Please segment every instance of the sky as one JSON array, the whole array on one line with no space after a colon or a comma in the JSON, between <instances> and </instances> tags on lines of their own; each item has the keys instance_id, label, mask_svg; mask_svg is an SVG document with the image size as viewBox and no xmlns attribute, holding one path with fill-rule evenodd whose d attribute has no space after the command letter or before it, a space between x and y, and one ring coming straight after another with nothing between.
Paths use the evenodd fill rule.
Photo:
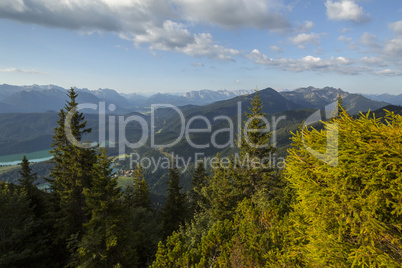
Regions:
<instances>
[{"instance_id":1,"label":"sky","mask_svg":"<svg viewBox=\"0 0 402 268\"><path fill-rule=\"evenodd\" d=\"M25 85L37 84L42 85L53 84L67 88L74 87L91 89L110 88L122 93L181 92L204 89L219 90L251 89L271 87L278 90L285 90L309 86L322 87L329 86L356 93L377 94L385 93L402 94L402 2L398 0L296 0L292 1L280 0L0 0L0 84Z\"/></svg>"}]
</instances>

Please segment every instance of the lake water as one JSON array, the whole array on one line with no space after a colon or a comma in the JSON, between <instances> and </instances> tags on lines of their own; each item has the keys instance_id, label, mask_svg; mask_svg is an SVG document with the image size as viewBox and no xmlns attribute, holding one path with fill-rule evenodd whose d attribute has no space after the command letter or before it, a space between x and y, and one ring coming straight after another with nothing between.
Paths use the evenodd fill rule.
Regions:
<instances>
[{"instance_id":1,"label":"lake water","mask_svg":"<svg viewBox=\"0 0 402 268\"><path fill-rule=\"evenodd\" d=\"M21 162L24 155L26 156L30 163L37 163L47 161L53 158L53 157L49 152L50 148L49 150L44 150L31 153L21 154L17 154L0 156L0 166L12 166L19 165ZM106 142L101 143L100 146L103 147L107 146L110 143L106 141ZM98 143L92 141L91 145L94 146Z\"/></svg>"},{"instance_id":2,"label":"lake water","mask_svg":"<svg viewBox=\"0 0 402 268\"><path fill-rule=\"evenodd\" d=\"M50 148L49 150L45 150L29 153L23 154L25 153L4 156L0 156L0 166L7 166L16 165L20 164L22 160L24 155L26 156L30 163L35 163L47 161L51 159L52 159L52 155L49 152ZM103 147L107 146L109 144L107 141L102 143L101 142L100 146ZM92 146L94 146L98 143L92 142L94 143L91 143Z\"/></svg>"},{"instance_id":3,"label":"lake water","mask_svg":"<svg viewBox=\"0 0 402 268\"><path fill-rule=\"evenodd\" d=\"M47 161L53 158L52 157L49 152L49 150L41 150L43 151L39 151L25 154L17 154L4 156L0 156L0 166L5 166L16 165L20 164L24 155L26 156L30 163L34 163L46 161Z\"/></svg>"}]
</instances>

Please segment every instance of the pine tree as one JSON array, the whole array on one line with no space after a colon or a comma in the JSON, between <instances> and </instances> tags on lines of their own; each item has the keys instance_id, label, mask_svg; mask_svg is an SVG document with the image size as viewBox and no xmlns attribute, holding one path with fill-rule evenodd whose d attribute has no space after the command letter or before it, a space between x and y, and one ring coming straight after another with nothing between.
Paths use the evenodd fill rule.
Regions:
<instances>
[{"instance_id":1,"label":"pine tree","mask_svg":"<svg viewBox=\"0 0 402 268\"><path fill-rule=\"evenodd\" d=\"M38 189L34 184L37 178L36 174L32 172L29 161L24 155L21 165L20 176L20 186L17 186L15 190L10 191L9 185L0 190L0 215L0 267L29 267L33 265L37 267L45 267L51 265L59 267L54 261L60 261L59 257L52 242L55 234L52 226L54 222L50 217L49 213L49 194Z\"/></svg>"},{"instance_id":2,"label":"pine tree","mask_svg":"<svg viewBox=\"0 0 402 268\"><path fill-rule=\"evenodd\" d=\"M143 170L142 165L138 164L133 174L134 180L133 178L133 183L132 187L128 186L125 192L125 199L128 204L130 208L138 208L140 207L145 208L151 212L152 208L150 197L149 189L143 174Z\"/></svg>"},{"instance_id":3,"label":"pine tree","mask_svg":"<svg viewBox=\"0 0 402 268\"><path fill-rule=\"evenodd\" d=\"M30 167L30 164L28 160L24 154L21 164L21 171L19 171L21 177L19 180L20 185L22 185L25 189L25 187L32 186L37 179L37 177L36 173L32 173L32 171Z\"/></svg>"},{"instance_id":4,"label":"pine tree","mask_svg":"<svg viewBox=\"0 0 402 268\"><path fill-rule=\"evenodd\" d=\"M90 188L92 183L93 170L93 166L96 161L96 151L91 148L83 148L74 144L72 138L79 142L81 141L84 135L91 132L91 128L86 128L86 122L84 116L76 110L78 105L76 99L78 95L72 87L67 94L68 100L64 108L60 111L59 115L58 126L55 128L54 133L51 152L53 157L50 162L54 165L51 171L51 182L53 191L60 203L60 208L59 215L55 215L58 219L58 228L62 232L61 239L65 241L70 240L70 249L75 248L82 234L83 224L88 222L88 217L84 210L85 204L84 188ZM71 115L71 120L67 121L69 114Z\"/></svg>"},{"instance_id":5,"label":"pine tree","mask_svg":"<svg viewBox=\"0 0 402 268\"><path fill-rule=\"evenodd\" d=\"M203 199L207 201L199 204L202 205L202 210L208 214L214 222L220 220L231 219L235 211L238 200L238 196L236 190L235 183L232 176L233 164L231 162L229 167L225 167L219 164L221 161L220 155L217 153L216 160L216 164L212 167L214 174L209 180L208 185L202 188L201 192Z\"/></svg>"},{"instance_id":6,"label":"pine tree","mask_svg":"<svg viewBox=\"0 0 402 268\"><path fill-rule=\"evenodd\" d=\"M181 192L182 187L180 185L180 177L178 168L177 168L172 160L172 164L169 170L169 179L167 193L167 198L162 212L163 230L163 236L166 237L179 228L180 225L184 223L187 218L188 214L187 201L186 194Z\"/></svg>"},{"instance_id":7,"label":"pine tree","mask_svg":"<svg viewBox=\"0 0 402 268\"><path fill-rule=\"evenodd\" d=\"M47 205L45 201L45 197L44 193L37 188L34 183L37 179L37 174L32 172L29 161L24 154L21 164L21 169L19 172L21 176L19 180L20 184L23 188L24 192L32 210L34 211L35 216L39 218L43 217L47 209Z\"/></svg>"},{"instance_id":8,"label":"pine tree","mask_svg":"<svg viewBox=\"0 0 402 268\"><path fill-rule=\"evenodd\" d=\"M87 267L113 267L119 264L129 265L131 263L125 259L125 254L128 248L126 243L127 235L124 225L123 217L124 213L123 207L121 201L121 192L119 187L117 187L117 178L112 178L112 172L111 163L103 149L100 154L94 167L94 176L92 184L90 188L85 188L84 192L86 203L85 209L90 219L89 222L84 224L85 228L85 233L82 239L78 250L80 262L80 265Z\"/></svg>"},{"instance_id":9,"label":"pine tree","mask_svg":"<svg viewBox=\"0 0 402 268\"><path fill-rule=\"evenodd\" d=\"M241 128L241 132L238 138L238 142L240 149L240 157L235 160L234 178L236 182L236 186L240 201L245 197L249 197L266 186L271 178L271 174L273 169L271 161L275 150L270 143L271 132L267 131L267 125L265 115L262 111L263 106L257 90L250 104L249 111L246 115L248 120L244 122L245 126Z\"/></svg>"},{"instance_id":10,"label":"pine tree","mask_svg":"<svg viewBox=\"0 0 402 268\"><path fill-rule=\"evenodd\" d=\"M193 214L199 212L203 206L204 205L201 204L206 202L205 198L203 197L201 193L201 189L207 185L208 181L208 177L203 162L198 162L192 178L192 188L190 191L189 195L189 199L190 209Z\"/></svg>"}]
</instances>

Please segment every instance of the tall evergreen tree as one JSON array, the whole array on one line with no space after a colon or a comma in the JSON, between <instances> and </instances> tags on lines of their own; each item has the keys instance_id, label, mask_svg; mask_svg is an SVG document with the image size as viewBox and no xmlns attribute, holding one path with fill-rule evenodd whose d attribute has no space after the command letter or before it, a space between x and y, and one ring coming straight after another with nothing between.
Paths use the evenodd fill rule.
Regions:
<instances>
[{"instance_id":1,"label":"tall evergreen tree","mask_svg":"<svg viewBox=\"0 0 402 268\"><path fill-rule=\"evenodd\" d=\"M85 231L78 250L80 260L79 265L87 267L113 267L118 264L126 266L131 266L134 264L129 259L135 259L135 254L127 259L130 254L126 254L130 247L127 243L127 233L125 229L123 217L124 212L121 200L121 192L119 187L117 187L117 178L112 178L112 172L111 163L106 154L104 149L98 157L97 161L94 165L94 176L92 184L90 188L85 188L84 192L86 204L86 210L90 222L84 224Z\"/></svg>"},{"instance_id":2,"label":"tall evergreen tree","mask_svg":"<svg viewBox=\"0 0 402 268\"><path fill-rule=\"evenodd\" d=\"M33 174L32 171L30 167L30 164L28 160L24 154L22 162L20 163L21 167L21 169L19 172L21 176L21 177L19 180L20 185L24 187L29 186L35 184L33 183L37 180L37 176L34 172Z\"/></svg>"},{"instance_id":3,"label":"tall evergreen tree","mask_svg":"<svg viewBox=\"0 0 402 268\"><path fill-rule=\"evenodd\" d=\"M232 172L234 167L232 162L229 167L225 167L220 164L221 159L218 153L216 157L218 163L213 166L214 174L209 181L208 185L202 189L202 193L204 200L208 201L200 204L204 206L203 209L205 211L209 214L213 221L231 219L235 211L238 200L238 197L234 181L232 176Z\"/></svg>"},{"instance_id":4,"label":"tall evergreen tree","mask_svg":"<svg viewBox=\"0 0 402 268\"><path fill-rule=\"evenodd\" d=\"M125 207L128 208L127 228L130 230L129 235L131 237L130 244L134 247L138 257L138 267L148 267L153 260L157 245L161 238L160 235L161 225L156 216L156 212L152 208L149 190L143 174L142 166L138 163L133 175L134 177L132 186L127 186L124 196Z\"/></svg>"},{"instance_id":5,"label":"tall evergreen tree","mask_svg":"<svg viewBox=\"0 0 402 268\"><path fill-rule=\"evenodd\" d=\"M23 190L32 210L37 218L43 218L48 209L48 205L45 200L46 198L45 194L34 185L34 183L37 179L37 174L33 173L28 160L24 154L21 164L21 169L19 172L21 176L19 180L20 184L23 188Z\"/></svg>"},{"instance_id":6,"label":"tall evergreen tree","mask_svg":"<svg viewBox=\"0 0 402 268\"><path fill-rule=\"evenodd\" d=\"M202 204L199 203L204 203L206 202L205 197L203 197L201 193L201 189L207 185L208 181L208 177L203 162L198 162L192 178L192 189L190 190L189 197L189 203L191 211L193 214L198 212L201 210Z\"/></svg>"},{"instance_id":7,"label":"tall evergreen tree","mask_svg":"<svg viewBox=\"0 0 402 268\"><path fill-rule=\"evenodd\" d=\"M91 129L86 127L86 122L83 114L77 111L77 104L76 99L78 95L72 87L67 94L68 100L64 108L60 111L59 115L58 126L55 128L54 133L51 152L53 156L51 162L54 166L51 171L51 178L52 188L55 195L60 204L60 210L57 216L58 220L58 226L62 233L61 238L66 241L70 239L70 250L74 250L82 234L83 224L88 222L88 217L84 210L85 204L84 188L90 188L92 183L93 171L93 166L96 161L96 151L91 148L83 148L74 144L73 139L80 142L85 134L90 133Z\"/></svg>"},{"instance_id":8,"label":"tall evergreen tree","mask_svg":"<svg viewBox=\"0 0 402 268\"><path fill-rule=\"evenodd\" d=\"M187 202L186 194L181 192L182 187L180 185L180 177L178 168L177 168L172 160L172 164L169 170L169 179L167 193L167 198L162 212L163 228L163 233L164 237L166 237L179 228L180 224L183 224L187 218L188 213Z\"/></svg>"},{"instance_id":9,"label":"tall evergreen tree","mask_svg":"<svg viewBox=\"0 0 402 268\"><path fill-rule=\"evenodd\" d=\"M274 152L274 148L270 143L271 132L269 130L265 117L265 113L262 112L263 105L257 90L250 104L249 112L246 112L247 120L241 128L241 132L238 137L238 144L240 148L240 157L235 160L234 178L240 201L245 197L249 197L266 186L271 178L271 174L273 169L271 161Z\"/></svg>"},{"instance_id":10,"label":"tall evergreen tree","mask_svg":"<svg viewBox=\"0 0 402 268\"><path fill-rule=\"evenodd\" d=\"M152 210L151 200L149 194L149 189L143 174L143 170L142 165L138 164L133 174L133 178L134 176L132 187L127 186L125 193L125 197L126 201L131 208L135 208L142 207L148 210Z\"/></svg>"}]
</instances>

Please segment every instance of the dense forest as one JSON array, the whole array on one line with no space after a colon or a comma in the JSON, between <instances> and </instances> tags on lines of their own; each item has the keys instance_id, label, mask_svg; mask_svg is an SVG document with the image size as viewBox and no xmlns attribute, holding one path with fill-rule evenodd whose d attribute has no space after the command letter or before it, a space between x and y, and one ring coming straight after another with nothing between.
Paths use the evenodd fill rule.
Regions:
<instances>
[{"instance_id":1,"label":"dense forest","mask_svg":"<svg viewBox=\"0 0 402 268\"><path fill-rule=\"evenodd\" d=\"M286 161L286 168L275 168L270 157L276 151L270 142L271 132L266 132L262 101L256 92L245 115L249 125L237 138L240 154L224 159L218 154L211 171L200 161L193 170L192 183L189 191L182 190L180 173L174 162L170 162L166 199L162 207L157 207L151 200L145 172L139 164L135 169L133 184L124 189L117 186L117 179L112 175L111 160L101 147L82 148L74 145L66 133L80 142L90 130L82 113L77 112L77 93L71 88L68 102L58 115L58 124L53 134L51 169L47 179L51 186L46 192L35 187L37 176L25 157L18 175L19 184L0 183L0 267L402 267L402 117L388 111L379 119L369 113L351 117L340 103L337 116L325 122L318 128L301 128L293 134ZM327 141L336 128L337 144ZM64 124L70 111L73 115L69 124Z\"/></svg>"}]
</instances>

